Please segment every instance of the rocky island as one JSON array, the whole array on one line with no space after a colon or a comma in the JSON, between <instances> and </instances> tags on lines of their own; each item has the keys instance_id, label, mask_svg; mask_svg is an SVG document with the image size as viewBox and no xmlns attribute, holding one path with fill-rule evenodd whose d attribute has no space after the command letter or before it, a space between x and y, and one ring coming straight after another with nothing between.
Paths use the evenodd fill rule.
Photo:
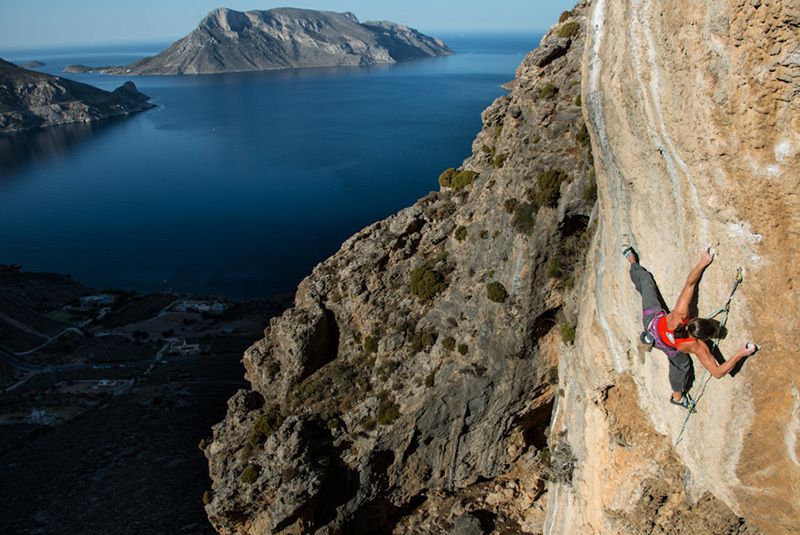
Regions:
<instances>
[{"instance_id":1,"label":"rocky island","mask_svg":"<svg viewBox=\"0 0 800 535\"><path fill-rule=\"evenodd\" d=\"M249 386L228 401L228 413L204 446L213 483L204 496L208 517L220 534L582 534L800 534L800 400L795 352L799 341L791 326L800 305L793 281L798 278L800 115L799 9L791 2L723 0L672 3L581 1L561 18L519 67L509 94L501 96L486 110L470 158L439 176L440 189L393 216L359 231L300 284L294 303L243 356ZM673 304L702 246L711 242L720 254L701 280L697 309L705 317L724 304L740 265L746 273L719 348L728 357L750 338L763 347L730 377L709 380L695 361L695 414L670 404L666 356L640 348L641 300L630 280L622 245L633 245Z\"/></svg>"},{"instance_id":2,"label":"rocky island","mask_svg":"<svg viewBox=\"0 0 800 535\"><path fill-rule=\"evenodd\" d=\"M289 8L242 12L220 7L208 14L196 29L154 57L145 58L126 66L89 67L82 65L69 65L65 70L71 72L101 72L109 74L146 75L201 74L311 67L354 66L391 63L429 57L448 55L453 53L441 40L426 36L411 28L388 21L360 23L353 13L339 13Z\"/></svg>"},{"instance_id":3,"label":"rocky island","mask_svg":"<svg viewBox=\"0 0 800 535\"><path fill-rule=\"evenodd\" d=\"M149 97L139 92L132 82L127 82L111 93L89 85L42 73L26 70L0 58L0 133L19 131L34 128L63 124L93 121L130 114L155 107L148 102Z\"/></svg>"}]
</instances>

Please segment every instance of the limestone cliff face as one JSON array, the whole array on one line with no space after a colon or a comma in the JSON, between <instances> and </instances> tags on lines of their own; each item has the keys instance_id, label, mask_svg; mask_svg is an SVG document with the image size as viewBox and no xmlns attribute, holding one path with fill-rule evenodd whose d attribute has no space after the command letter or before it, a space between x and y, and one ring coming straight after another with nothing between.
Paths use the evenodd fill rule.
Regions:
<instances>
[{"instance_id":1,"label":"limestone cliff face","mask_svg":"<svg viewBox=\"0 0 800 535\"><path fill-rule=\"evenodd\" d=\"M214 428L214 438L206 450L215 487L207 512L220 533L441 533L470 526L524 526L530 532L542 531L546 434L554 399L560 327L575 322L565 316L564 295L577 276L589 234L587 227L595 199L591 157L579 99L585 17L577 11L562 38L556 28L544 38L545 46L524 60L510 95L499 97L483 114L484 126L473 144L473 156L441 177L442 188L394 216L360 231L300 284L293 309L271 323L263 338L245 353L244 362L253 392L242 392L230 401L227 419Z\"/></svg>"},{"instance_id":2,"label":"limestone cliff face","mask_svg":"<svg viewBox=\"0 0 800 535\"><path fill-rule=\"evenodd\" d=\"M206 510L219 533L543 533L596 534L619 533L745 534L798 532L800 399L791 349L795 346L798 200L798 7L787 2L717 0L704 3L594 0L577 3L524 61L510 90L487 109L470 158L440 178L441 189L394 216L360 231L301 283L292 309L273 321L243 359L253 389L236 394L206 451L213 483ZM672 304L704 244L711 243L719 253L701 282L697 307L703 316L724 305L740 264L747 273L732 308L722 352L729 355L749 338L763 347L734 376L708 382L688 423L684 410L669 404L666 356L638 349L642 309L621 254L622 244L633 244Z\"/></svg>"},{"instance_id":3,"label":"limestone cliff face","mask_svg":"<svg viewBox=\"0 0 800 535\"><path fill-rule=\"evenodd\" d=\"M573 486L550 489L548 533L596 533L629 532L619 520L630 517L649 485L664 478L664 453L671 449L685 466L685 495L690 501L707 490L766 533L800 533L798 438L800 430L799 376L795 355L799 337L793 329L800 302L794 283L798 273L800 115L798 108L800 3L788 1L616 2L597 0L591 8L584 68L584 105L593 141L599 189L598 230L588 256L576 345L563 353L560 367L565 395L559 399L553 425L554 435L564 434L579 459ZM667 362L661 353L638 351L636 336L641 329L639 297L628 278L626 262L619 253L624 242L639 249L643 265L652 271L666 300L672 306L702 245L711 244L719 253L700 283L698 311L706 316L725 303L739 265L745 267L745 281L737 293L728 324L729 336L721 342L722 353L730 355L749 338L762 345L759 353L747 360L735 376L709 381L681 438L685 415L668 404ZM668 441L664 447L645 440L625 442L623 429L642 416ZM624 405L610 408L607 399L625 377L631 377L637 386ZM643 409L636 418L626 406ZM695 390L703 372L697 364Z\"/></svg>"}]
</instances>

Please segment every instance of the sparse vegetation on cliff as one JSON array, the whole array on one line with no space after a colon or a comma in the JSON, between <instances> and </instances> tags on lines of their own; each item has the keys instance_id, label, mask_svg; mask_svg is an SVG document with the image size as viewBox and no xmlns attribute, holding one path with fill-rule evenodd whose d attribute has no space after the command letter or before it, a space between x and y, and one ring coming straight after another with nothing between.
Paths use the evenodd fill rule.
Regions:
<instances>
[{"instance_id":1,"label":"sparse vegetation on cliff","mask_svg":"<svg viewBox=\"0 0 800 535\"><path fill-rule=\"evenodd\" d=\"M248 442L253 446L261 444L281 426L285 418L282 413L279 405L275 404L265 408L265 412L259 415L255 423L248 436Z\"/></svg>"},{"instance_id":2,"label":"sparse vegetation on cliff","mask_svg":"<svg viewBox=\"0 0 800 535\"><path fill-rule=\"evenodd\" d=\"M563 342L567 345L571 345L575 341L576 335L576 326L569 323L564 323L561 327L561 338Z\"/></svg>"},{"instance_id":3,"label":"sparse vegetation on cliff","mask_svg":"<svg viewBox=\"0 0 800 535\"><path fill-rule=\"evenodd\" d=\"M454 350L455 348L456 342L454 338L452 337L448 337L442 340L442 346L446 349L450 351Z\"/></svg>"},{"instance_id":4,"label":"sparse vegetation on cliff","mask_svg":"<svg viewBox=\"0 0 800 535\"><path fill-rule=\"evenodd\" d=\"M558 37L563 38L570 38L575 36L579 32L580 28L580 23L575 21L571 21L563 24L558 31Z\"/></svg>"},{"instance_id":5,"label":"sparse vegetation on cliff","mask_svg":"<svg viewBox=\"0 0 800 535\"><path fill-rule=\"evenodd\" d=\"M444 171L439 178L439 184L443 187L451 188L454 190L460 190L471 184L478 175L476 172L468 170L463 170L459 171L453 168L451 168Z\"/></svg>"},{"instance_id":6,"label":"sparse vegetation on cliff","mask_svg":"<svg viewBox=\"0 0 800 535\"><path fill-rule=\"evenodd\" d=\"M385 426L391 425L400 415L399 408L390 398L387 392L382 392L380 395L380 399L376 419L378 424Z\"/></svg>"},{"instance_id":7,"label":"sparse vegetation on cliff","mask_svg":"<svg viewBox=\"0 0 800 535\"><path fill-rule=\"evenodd\" d=\"M548 98L554 95L558 92L558 88L552 83L548 83L540 89L538 94L539 98L544 99Z\"/></svg>"},{"instance_id":8,"label":"sparse vegetation on cliff","mask_svg":"<svg viewBox=\"0 0 800 535\"><path fill-rule=\"evenodd\" d=\"M550 169L537 176L537 183L539 190L535 197L536 203L540 206L549 206L554 207L557 205L560 194L560 186L563 181L567 179L567 174L561 170L555 169Z\"/></svg>"},{"instance_id":9,"label":"sparse vegetation on cliff","mask_svg":"<svg viewBox=\"0 0 800 535\"><path fill-rule=\"evenodd\" d=\"M259 475L259 470L256 466L252 465L248 465L243 471L240 477L241 481L246 484L250 484L254 483L257 479Z\"/></svg>"},{"instance_id":10,"label":"sparse vegetation on cliff","mask_svg":"<svg viewBox=\"0 0 800 535\"><path fill-rule=\"evenodd\" d=\"M505 287L500 283L496 281L493 281L487 284L487 295L488 299L494 302L501 303L505 302L508 297L508 293Z\"/></svg>"},{"instance_id":11,"label":"sparse vegetation on cliff","mask_svg":"<svg viewBox=\"0 0 800 535\"><path fill-rule=\"evenodd\" d=\"M363 346L363 351L368 354L376 353L378 350L378 340L372 336L365 336Z\"/></svg>"},{"instance_id":12,"label":"sparse vegetation on cliff","mask_svg":"<svg viewBox=\"0 0 800 535\"><path fill-rule=\"evenodd\" d=\"M516 229L524 234L529 235L533 232L535 225L537 206L528 202L523 202L515 206L514 213L511 224Z\"/></svg>"},{"instance_id":13,"label":"sparse vegetation on cliff","mask_svg":"<svg viewBox=\"0 0 800 535\"><path fill-rule=\"evenodd\" d=\"M414 270L411 275L410 285L410 289L413 294L423 300L429 300L446 289L447 285L442 274L438 271L429 267L426 265L422 265Z\"/></svg>"}]
</instances>

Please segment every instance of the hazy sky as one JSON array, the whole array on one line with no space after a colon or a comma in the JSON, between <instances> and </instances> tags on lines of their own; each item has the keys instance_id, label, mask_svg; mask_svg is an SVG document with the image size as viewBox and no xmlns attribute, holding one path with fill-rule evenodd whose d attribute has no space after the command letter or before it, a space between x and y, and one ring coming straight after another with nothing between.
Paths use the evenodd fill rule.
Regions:
<instances>
[{"instance_id":1,"label":"hazy sky","mask_svg":"<svg viewBox=\"0 0 800 535\"><path fill-rule=\"evenodd\" d=\"M173 41L189 33L209 11L219 7L226 7L240 11L268 9L287 6L330 11L351 11L361 20L388 20L410 26L426 33L481 30L528 31L545 29L556 22L561 12L574 6L576 0L414 0L395 1L355 0L298 0L278 3L228 0L142 0L121 2L113 0L0 0L0 50L102 43L132 43L150 41Z\"/></svg>"}]
</instances>

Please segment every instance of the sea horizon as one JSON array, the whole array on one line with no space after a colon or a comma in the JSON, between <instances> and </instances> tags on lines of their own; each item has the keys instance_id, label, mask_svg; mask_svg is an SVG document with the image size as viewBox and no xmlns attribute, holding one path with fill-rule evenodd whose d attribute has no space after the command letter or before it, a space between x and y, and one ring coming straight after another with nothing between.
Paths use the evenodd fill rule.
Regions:
<instances>
[{"instance_id":1,"label":"sea horizon","mask_svg":"<svg viewBox=\"0 0 800 535\"><path fill-rule=\"evenodd\" d=\"M118 45L52 49L38 58L23 51L3 59L14 62L43 61L46 65L38 70L112 90L131 79L158 107L122 120L56 127L0 138L0 222L6 230L0 236L0 263L22 265L24 270L68 273L87 286L148 292L172 291L200 297L214 295L236 300L292 293L297 283L355 232L410 205L438 187L438 174L448 167L458 167L470 153L471 143L481 127L480 112L506 91L499 86L514 78L516 67L539 42L542 33L514 34L463 33L442 38L457 53L453 56L366 67L296 69L208 75L160 76L116 76L56 72L68 64L83 63L94 66L131 63L139 53L158 53L164 43Z\"/></svg>"}]
</instances>

